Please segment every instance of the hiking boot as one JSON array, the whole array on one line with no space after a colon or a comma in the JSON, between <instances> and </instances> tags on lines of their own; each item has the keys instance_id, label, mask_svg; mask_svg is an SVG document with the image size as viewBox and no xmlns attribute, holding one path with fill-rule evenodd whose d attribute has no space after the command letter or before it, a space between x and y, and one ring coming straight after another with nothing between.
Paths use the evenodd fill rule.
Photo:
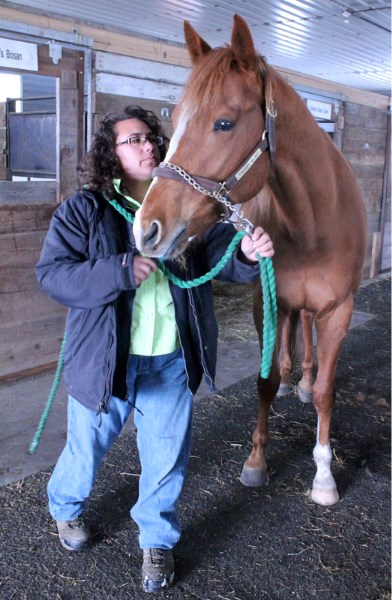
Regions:
<instances>
[{"instance_id":1,"label":"hiking boot","mask_svg":"<svg viewBox=\"0 0 392 600\"><path fill-rule=\"evenodd\" d=\"M158 548L143 550L142 581L144 591L152 593L166 589L172 585L174 581L174 560L172 551Z\"/></svg>"},{"instance_id":2,"label":"hiking boot","mask_svg":"<svg viewBox=\"0 0 392 600\"><path fill-rule=\"evenodd\" d=\"M84 523L83 519L80 516L75 519L67 521L56 521L60 543L65 549L76 552L86 549L91 544L91 534L89 528Z\"/></svg>"}]
</instances>

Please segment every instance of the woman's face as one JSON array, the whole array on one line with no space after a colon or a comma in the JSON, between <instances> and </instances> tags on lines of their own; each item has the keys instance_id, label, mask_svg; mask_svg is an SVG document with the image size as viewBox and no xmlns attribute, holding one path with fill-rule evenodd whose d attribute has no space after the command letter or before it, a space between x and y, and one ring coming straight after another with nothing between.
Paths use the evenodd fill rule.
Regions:
<instances>
[{"instance_id":1,"label":"woman's face","mask_svg":"<svg viewBox=\"0 0 392 600\"><path fill-rule=\"evenodd\" d=\"M148 125L136 118L132 118L116 123L114 130L116 137L116 147L115 151L127 180L132 181L142 182L150 180L152 175L152 170L160 163L158 144L148 137L154 138ZM129 139L129 143L120 143L125 141Z\"/></svg>"}]
</instances>

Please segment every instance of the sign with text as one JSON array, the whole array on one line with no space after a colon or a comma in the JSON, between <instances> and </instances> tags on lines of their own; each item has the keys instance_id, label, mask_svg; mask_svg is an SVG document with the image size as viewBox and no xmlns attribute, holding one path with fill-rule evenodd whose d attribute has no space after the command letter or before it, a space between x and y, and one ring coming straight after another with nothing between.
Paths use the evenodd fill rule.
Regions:
<instances>
[{"instance_id":1,"label":"sign with text","mask_svg":"<svg viewBox=\"0 0 392 600\"><path fill-rule=\"evenodd\" d=\"M29 43L16 40L11 40L0 38L0 67L5 67L13 69L20 69L34 71L38 71L38 48L36 44Z\"/></svg>"},{"instance_id":2,"label":"sign with text","mask_svg":"<svg viewBox=\"0 0 392 600\"><path fill-rule=\"evenodd\" d=\"M307 99L307 106L312 115L316 118L330 121L332 114L332 106L331 104L318 101L310 99Z\"/></svg>"}]
</instances>

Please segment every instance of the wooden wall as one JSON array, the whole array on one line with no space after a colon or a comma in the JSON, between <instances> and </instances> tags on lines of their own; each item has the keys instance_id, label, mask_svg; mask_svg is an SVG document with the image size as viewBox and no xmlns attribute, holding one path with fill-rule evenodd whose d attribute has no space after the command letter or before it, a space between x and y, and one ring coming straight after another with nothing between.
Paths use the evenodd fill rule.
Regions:
<instances>
[{"instance_id":1,"label":"wooden wall","mask_svg":"<svg viewBox=\"0 0 392 600\"><path fill-rule=\"evenodd\" d=\"M382 218L388 216L390 224L390 186L387 182L390 178L390 163L388 139L388 121L390 117L386 111L353 103L344 103L344 125L342 135L342 145L341 150L350 163L354 170L366 210L368 222L368 246L363 275L365 279L377 274L381 267L382 240L384 239L386 253L388 245L390 250L390 238L388 234L388 218ZM373 267L372 262L378 264ZM385 227L385 236L383 231Z\"/></svg>"},{"instance_id":2,"label":"wooden wall","mask_svg":"<svg viewBox=\"0 0 392 600\"><path fill-rule=\"evenodd\" d=\"M65 309L52 301L39 290L34 270L55 204L55 187L49 183L41 185L31 184L29 203L14 202L0 203L0 381L6 381L53 367L56 363L65 323ZM25 185L23 193L27 192ZM46 195L47 201L42 200Z\"/></svg>"},{"instance_id":3,"label":"wooden wall","mask_svg":"<svg viewBox=\"0 0 392 600\"><path fill-rule=\"evenodd\" d=\"M57 176L55 181L10 181L0 180L0 383L51 368L56 364L64 330L66 310L42 293L38 286L34 269L37 262L52 214L58 204L75 189L77 182L76 168L83 151L83 110L84 56L81 52L63 48L61 60L55 63L50 56L48 44L40 44L38 48L39 74L57 77L57 146L56 150Z\"/></svg>"}]
</instances>

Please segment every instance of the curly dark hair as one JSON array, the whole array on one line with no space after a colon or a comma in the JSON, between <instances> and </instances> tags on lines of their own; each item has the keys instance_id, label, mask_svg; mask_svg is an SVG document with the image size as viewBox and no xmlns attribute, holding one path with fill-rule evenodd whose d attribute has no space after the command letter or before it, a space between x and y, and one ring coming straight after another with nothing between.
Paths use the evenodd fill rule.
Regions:
<instances>
[{"instance_id":1,"label":"curly dark hair","mask_svg":"<svg viewBox=\"0 0 392 600\"><path fill-rule=\"evenodd\" d=\"M112 182L113 178L122 178L123 172L120 164L115 152L115 137L114 127L118 122L134 118L138 119L145 123L150 129L153 135L162 136L165 141L165 146L159 146L160 155L160 159L163 160L165 155L168 139L165 135L158 119L152 111L146 110L137 105L129 105L121 112L107 114L100 123L94 137L91 149L86 155L79 168L79 177L81 186L87 185L90 189L104 193L107 197L114 197L115 191Z\"/></svg>"}]
</instances>

